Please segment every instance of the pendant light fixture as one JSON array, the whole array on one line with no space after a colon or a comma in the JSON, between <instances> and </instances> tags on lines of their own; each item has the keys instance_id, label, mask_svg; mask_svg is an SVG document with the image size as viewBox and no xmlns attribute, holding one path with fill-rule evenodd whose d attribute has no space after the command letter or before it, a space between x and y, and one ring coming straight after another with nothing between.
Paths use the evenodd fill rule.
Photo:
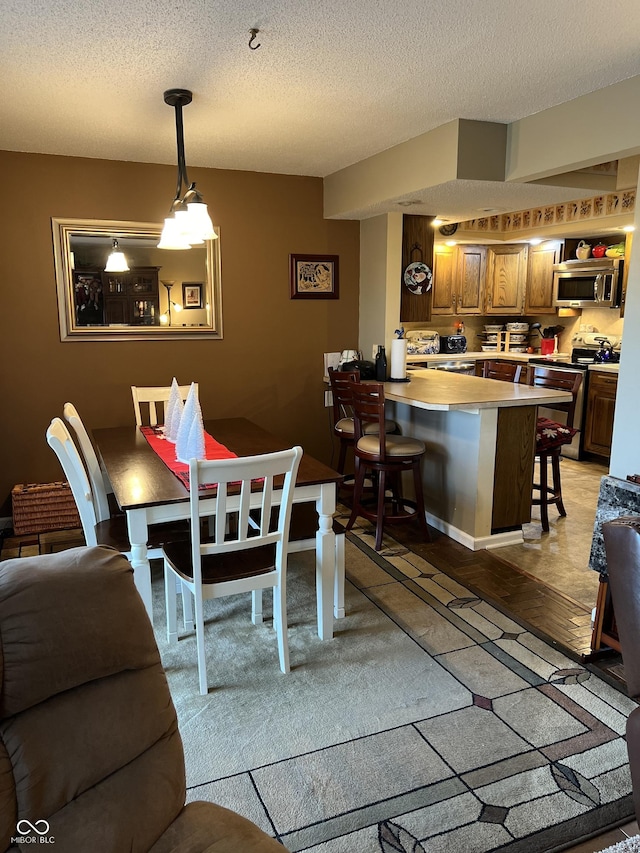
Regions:
<instances>
[{"instance_id":1,"label":"pendant light fixture","mask_svg":"<svg viewBox=\"0 0 640 853\"><path fill-rule=\"evenodd\" d=\"M113 239L113 246L112 251L108 257L104 271L107 272L125 272L130 270L124 253L119 250L118 239Z\"/></svg>"},{"instance_id":2,"label":"pendant light fixture","mask_svg":"<svg viewBox=\"0 0 640 853\"><path fill-rule=\"evenodd\" d=\"M205 241L218 238L201 195L196 189L196 184L188 182L184 145L182 108L192 102L192 92L182 89L172 89L164 92L164 102L175 108L177 147L177 183L176 194L170 209L170 215L165 221L158 248L175 250L188 249ZM183 185L185 190L183 196Z\"/></svg>"}]
</instances>

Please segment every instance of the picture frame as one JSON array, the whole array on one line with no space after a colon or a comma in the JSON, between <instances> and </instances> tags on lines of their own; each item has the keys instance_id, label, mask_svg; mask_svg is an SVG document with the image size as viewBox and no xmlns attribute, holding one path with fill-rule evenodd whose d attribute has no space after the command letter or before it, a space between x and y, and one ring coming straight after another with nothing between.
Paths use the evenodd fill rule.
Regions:
<instances>
[{"instance_id":1,"label":"picture frame","mask_svg":"<svg viewBox=\"0 0 640 853\"><path fill-rule=\"evenodd\" d=\"M290 299L339 299L339 256L324 254L290 254Z\"/></svg>"},{"instance_id":2,"label":"picture frame","mask_svg":"<svg viewBox=\"0 0 640 853\"><path fill-rule=\"evenodd\" d=\"M183 300L183 310L194 309L201 309L204 307L203 302L203 298L204 282L182 282Z\"/></svg>"}]
</instances>

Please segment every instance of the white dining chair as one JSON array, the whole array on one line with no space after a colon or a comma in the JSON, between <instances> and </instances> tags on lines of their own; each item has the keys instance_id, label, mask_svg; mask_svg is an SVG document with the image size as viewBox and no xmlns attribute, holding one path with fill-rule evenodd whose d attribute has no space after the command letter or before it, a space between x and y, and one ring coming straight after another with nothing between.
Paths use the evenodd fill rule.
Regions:
<instances>
[{"instance_id":1,"label":"white dining chair","mask_svg":"<svg viewBox=\"0 0 640 853\"><path fill-rule=\"evenodd\" d=\"M103 544L111 545L125 554L128 550L128 541L99 541L99 536L97 516L90 483L81 458L68 429L63 421L59 418L53 418L46 432L46 438L49 445L56 454L72 492L79 514L85 539L87 545L92 546ZM99 531L106 537L106 531ZM123 528L126 535L126 527L123 523Z\"/></svg>"},{"instance_id":2,"label":"white dining chair","mask_svg":"<svg viewBox=\"0 0 640 853\"><path fill-rule=\"evenodd\" d=\"M47 442L56 454L72 492L78 510L85 539L87 545L107 545L116 549L129 559L131 555L126 516L122 514L100 516L97 508L100 504L93 492L82 458L64 421L54 417L46 433ZM181 530L174 525L161 526L149 526L148 559L163 559L161 546L164 540L179 536ZM193 630L193 619L190 595L185 595L181 584L177 584L176 592L182 593L183 605L183 619L186 630ZM67 408L67 413L71 415L71 410Z\"/></svg>"},{"instance_id":3,"label":"white dining chair","mask_svg":"<svg viewBox=\"0 0 640 853\"><path fill-rule=\"evenodd\" d=\"M109 500L109 494L113 495L112 489L101 468L91 440L76 408L72 403L66 402L63 408L63 418L72 428L90 482L97 521L104 521L110 518L116 511L115 499Z\"/></svg>"},{"instance_id":4,"label":"white dining chair","mask_svg":"<svg viewBox=\"0 0 640 853\"><path fill-rule=\"evenodd\" d=\"M297 446L288 450L254 456L211 461L190 460L190 506L191 542L166 543L163 549L165 557L165 586L168 642L178 642L176 620L176 589L172 573L181 579L183 590L190 590L193 596L199 682L200 694L208 694L203 601L240 593L272 588L273 592L273 611L278 647L280 669L286 673L290 670L287 632L286 579L292 499L302 448ZM200 501L200 484L217 483L212 509L207 509ZM200 518L215 516L211 540L202 542ZM258 530L250 521L250 510L260 509ZM274 478L284 475L283 487L274 492ZM252 596L252 617L254 622L262 621L255 614L255 597ZM272 509L276 506L277 527L272 524Z\"/></svg>"},{"instance_id":5,"label":"white dining chair","mask_svg":"<svg viewBox=\"0 0 640 853\"><path fill-rule=\"evenodd\" d=\"M171 390L171 386L149 386L145 387L132 385L131 390L137 427L142 426L144 422L142 412L141 403L148 404L148 426L155 426L164 423L164 416ZM179 385L178 388L183 402L187 398L191 385ZM198 394L198 383L194 383L196 395Z\"/></svg>"},{"instance_id":6,"label":"white dining chair","mask_svg":"<svg viewBox=\"0 0 640 853\"><path fill-rule=\"evenodd\" d=\"M291 517L289 541L289 554L317 550L316 534L318 527L318 515L313 502L293 503ZM334 618L341 619L345 617L345 547L346 531L344 525L335 518L332 526L335 537L335 550L334 583L333 604ZM262 608L261 591L257 591L255 595L255 608L257 620L261 618ZM249 523L255 523L252 518Z\"/></svg>"}]
</instances>

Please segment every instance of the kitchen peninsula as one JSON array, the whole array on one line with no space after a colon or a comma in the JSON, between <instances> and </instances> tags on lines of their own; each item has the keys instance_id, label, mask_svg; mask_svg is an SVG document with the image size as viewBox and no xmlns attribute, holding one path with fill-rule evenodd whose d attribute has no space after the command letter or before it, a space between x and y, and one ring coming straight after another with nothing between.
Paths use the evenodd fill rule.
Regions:
<instances>
[{"instance_id":1,"label":"kitchen peninsula","mask_svg":"<svg viewBox=\"0 0 640 853\"><path fill-rule=\"evenodd\" d=\"M425 442L427 449L423 462L423 480L428 521L434 527L472 550L523 542L522 525L530 520L537 406L553 401L562 402L572 399L568 393L472 376L425 369L412 371L410 382L385 382L385 397L389 404L389 414L401 427L403 434L415 436Z\"/></svg>"}]
</instances>

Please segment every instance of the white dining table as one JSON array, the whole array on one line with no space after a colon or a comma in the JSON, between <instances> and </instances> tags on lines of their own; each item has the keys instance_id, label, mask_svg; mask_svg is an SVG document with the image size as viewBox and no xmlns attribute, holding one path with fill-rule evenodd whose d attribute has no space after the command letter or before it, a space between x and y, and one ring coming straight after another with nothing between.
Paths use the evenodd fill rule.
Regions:
<instances>
[{"instance_id":1,"label":"white dining table","mask_svg":"<svg viewBox=\"0 0 640 853\"><path fill-rule=\"evenodd\" d=\"M137 426L94 429L93 436L99 458L110 481L119 507L126 513L135 583L153 623L151 572L147 549L149 525L189 518L189 491L152 448ZM294 503L314 503L319 518L315 536L316 570L317 628L321 640L333 638L334 588L339 581L336 575L336 541L332 520L336 509L337 486L344 476L304 452L299 468L293 499ZM205 431L239 457L285 449L291 445L244 418L205 421ZM310 543L297 543L290 550L301 550ZM336 603L342 595L343 591L335 590ZM202 499L206 505L206 492Z\"/></svg>"}]
</instances>

